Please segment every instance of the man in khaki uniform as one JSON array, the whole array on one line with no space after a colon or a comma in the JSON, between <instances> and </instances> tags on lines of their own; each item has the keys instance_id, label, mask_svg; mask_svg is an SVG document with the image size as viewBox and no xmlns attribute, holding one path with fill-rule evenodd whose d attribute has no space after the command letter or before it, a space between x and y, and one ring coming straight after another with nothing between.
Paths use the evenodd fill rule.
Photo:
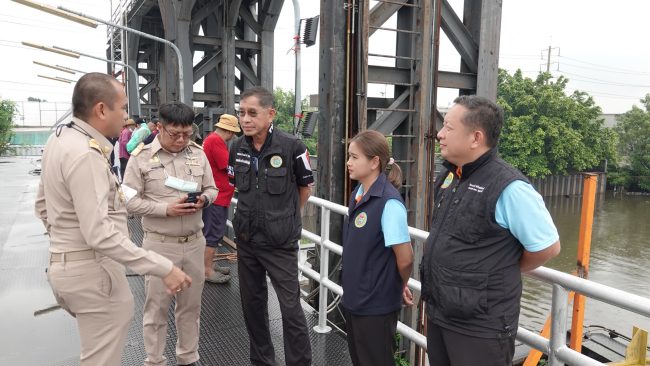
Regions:
<instances>
[{"instance_id":1,"label":"man in khaki uniform","mask_svg":"<svg viewBox=\"0 0 650 366\"><path fill-rule=\"evenodd\" d=\"M123 187L127 196L127 208L129 213L143 216L143 226L145 233L143 247L154 251L168 258L192 277L194 282L191 288L176 295L175 320L178 337L176 345L176 357L179 365L189 365L199 361L198 346L201 297L205 278L203 260L206 241L202 232L203 224L201 210L215 200L217 192L209 163L201 147L191 141L194 112L189 106L177 102L162 105L159 109L160 121L158 127L161 131L150 145L141 145L135 149L128 164ZM164 353L166 343L168 311L172 296L165 292L164 285L158 278L147 276L145 281L146 291L143 324L144 342L147 355L145 366L166 365ZM196 203L187 203L187 199L190 192L198 192Z\"/></svg>"},{"instance_id":2,"label":"man in khaki uniform","mask_svg":"<svg viewBox=\"0 0 650 366\"><path fill-rule=\"evenodd\" d=\"M60 125L47 142L42 159L42 171L35 208L37 216L42 220L50 237L48 278L57 302L77 320L81 343L80 366L119 365L125 340L133 314L133 298L126 278L123 264L140 274L144 273L161 278L169 292L178 292L190 286L192 280L169 260L158 254L137 247L129 240L125 203L118 180L111 168L108 158L112 147L107 137L117 137L127 116L126 111L127 98L122 85L107 74L90 73L83 76L75 86L72 99L74 119L66 125Z\"/></svg>"}]
</instances>

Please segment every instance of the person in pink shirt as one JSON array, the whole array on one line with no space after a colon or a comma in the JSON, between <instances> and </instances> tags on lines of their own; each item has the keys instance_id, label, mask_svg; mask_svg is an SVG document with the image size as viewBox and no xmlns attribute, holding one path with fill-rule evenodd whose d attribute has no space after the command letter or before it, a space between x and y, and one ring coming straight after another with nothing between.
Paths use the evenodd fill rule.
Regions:
<instances>
[{"instance_id":1,"label":"person in pink shirt","mask_svg":"<svg viewBox=\"0 0 650 366\"><path fill-rule=\"evenodd\" d=\"M214 203L203 209L203 219L204 223L203 232L206 239L205 260L205 281L215 283L227 283L230 279L229 273L230 267L213 266L213 259L218 245L225 233L229 206L234 193L234 186L230 183L227 171L228 167L229 153L226 143L232 139L236 133L241 131L236 117L228 114L223 114L215 126L215 131L206 138L203 143L203 148L212 169L214 180L218 190L218 195Z\"/></svg>"},{"instance_id":2,"label":"person in pink shirt","mask_svg":"<svg viewBox=\"0 0 650 366\"><path fill-rule=\"evenodd\" d=\"M123 179L127 163L130 156L129 152L127 151L126 146L131 138L132 137L132 133L136 126L134 119L128 119L125 124L121 132L118 140L119 144L119 150L120 172L120 178Z\"/></svg>"}]
</instances>

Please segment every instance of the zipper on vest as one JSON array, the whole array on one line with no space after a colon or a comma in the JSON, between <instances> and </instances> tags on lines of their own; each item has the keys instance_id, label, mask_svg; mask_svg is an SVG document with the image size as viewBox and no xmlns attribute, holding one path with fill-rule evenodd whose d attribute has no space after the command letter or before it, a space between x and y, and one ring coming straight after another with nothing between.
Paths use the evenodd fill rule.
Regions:
<instances>
[{"instance_id":1,"label":"zipper on vest","mask_svg":"<svg viewBox=\"0 0 650 366\"><path fill-rule=\"evenodd\" d=\"M454 198L455 194L457 191L460 184L460 178L458 181L452 189L452 192L449 197L446 199L451 200ZM450 207L453 203L453 201L445 207L445 210L442 217L442 220L445 220ZM434 241L435 242L440 232L440 230L436 230L436 232L435 236L432 241L432 245ZM445 198L444 198L439 202L439 206L440 205Z\"/></svg>"}]
</instances>

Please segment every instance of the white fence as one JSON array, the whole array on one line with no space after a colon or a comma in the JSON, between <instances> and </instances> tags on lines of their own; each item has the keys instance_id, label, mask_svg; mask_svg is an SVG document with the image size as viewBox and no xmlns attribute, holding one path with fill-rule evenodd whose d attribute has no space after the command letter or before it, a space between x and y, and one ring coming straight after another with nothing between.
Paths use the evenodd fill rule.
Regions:
<instances>
[{"instance_id":1,"label":"white fence","mask_svg":"<svg viewBox=\"0 0 650 366\"><path fill-rule=\"evenodd\" d=\"M576 365L605 365L569 348L566 344L568 305L568 292L572 291L626 310L650 317L650 299L646 298L548 268L541 267L526 274L533 279L551 284L553 288L552 299L552 311L551 338L547 339L529 330L519 327L517 337L519 341L548 355L549 365L554 366L567 364ZM320 283L319 294L318 325L314 327L315 332L328 333L331 329L327 324L328 290L340 296L344 293L342 287L329 278L329 253L343 256L343 248L329 239L331 212L346 216L349 208L326 200L311 196L309 202L320 208L321 235L303 229L302 237L312 241L320 247L320 273L304 265L298 265L303 275ZM398 322L397 331L406 338L426 350L426 337L402 322ZM418 245L422 245L429 233L416 228L409 227L410 237ZM412 291L421 292L421 282L411 278L407 284ZM232 223L228 220L228 226L232 228ZM235 207L237 200L233 199Z\"/></svg>"}]
</instances>

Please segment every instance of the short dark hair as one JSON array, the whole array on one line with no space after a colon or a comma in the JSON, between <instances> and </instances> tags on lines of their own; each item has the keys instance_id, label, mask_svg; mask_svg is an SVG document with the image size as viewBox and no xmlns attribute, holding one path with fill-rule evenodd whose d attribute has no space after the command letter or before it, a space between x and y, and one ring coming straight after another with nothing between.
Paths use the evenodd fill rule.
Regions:
<instances>
[{"instance_id":1,"label":"short dark hair","mask_svg":"<svg viewBox=\"0 0 650 366\"><path fill-rule=\"evenodd\" d=\"M463 123L472 128L479 128L485 133L486 139L486 145L491 148L497 145L503 123L503 109L495 103L488 99L475 95L465 95L455 98L454 103L462 106L467 109L462 119Z\"/></svg>"},{"instance_id":2,"label":"short dark hair","mask_svg":"<svg viewBox=\"0 0 650 366\"><path fill-rule=\"evenodd\" d=\"M274 95L267 89L263 87L259 86L255 86L244 91L240 96L240 101L249 97L257 97L260 105L265 108L274 107Z\"/></svg>"},{"instance_id":3,"label":"short dark hair","mask_svg":"<svg viewBox=\"0 0 650 366\"><path fill-rule=\"evenodd\" d=\"M93 72L83 75L76 83L73 91L72 102L73 116L85 120L89 119L92 108L98 103L102 102L108 105L112 109L118 97L115 87L119 82L111 76L107 74Z\"/></svg>"},{"instance_id":4,"label":"short dark hair","mask_svg":"<svg viewBox=\"0 0 650 366\"><path fill-rule=\"evenodd\" d=\"M195 114L191 107L181 102L173 102L169 103L165 103L159 107L159 112L160 122L164 125L176 125L180 126L185 127L191 126L194 122Z\"/></svg>"}]
</instances>

